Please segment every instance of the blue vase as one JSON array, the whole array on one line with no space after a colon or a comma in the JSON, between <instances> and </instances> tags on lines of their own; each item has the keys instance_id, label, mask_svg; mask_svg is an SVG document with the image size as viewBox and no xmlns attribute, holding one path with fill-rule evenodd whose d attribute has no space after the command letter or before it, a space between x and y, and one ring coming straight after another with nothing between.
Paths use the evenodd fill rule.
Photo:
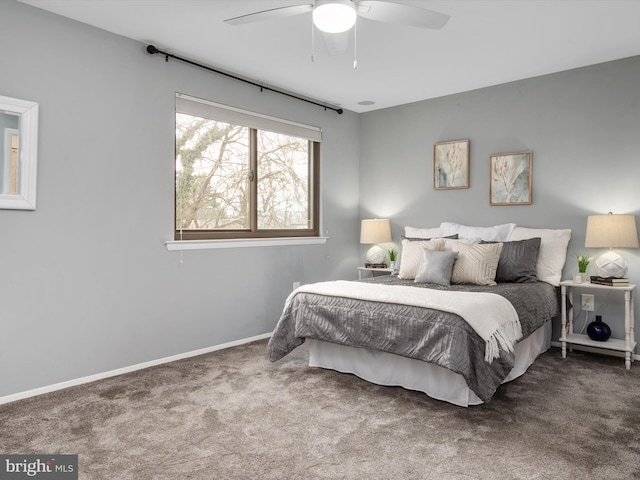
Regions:
<instances>
[{"instance_id":1,"label":"blue vase","mask_svg":"<svg viewBox=\"0 0 640 480\"><path fill-rule=\"evenodd\" d=\"M601 316L597 315L595 321L591 322L587 327L587 333L590 338L595 341L607 341L611 336L611 330L609 326L605 323L601 321Z\"/></svg>"}]
</instances>

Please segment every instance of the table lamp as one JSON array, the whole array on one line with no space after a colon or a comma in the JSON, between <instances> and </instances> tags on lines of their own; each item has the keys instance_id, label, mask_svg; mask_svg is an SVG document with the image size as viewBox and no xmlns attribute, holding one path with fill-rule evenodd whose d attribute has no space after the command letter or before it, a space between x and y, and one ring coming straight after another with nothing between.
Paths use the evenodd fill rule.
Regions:
<instances>
[{"instance_id":1,"label":"table lamp","mask_svg":"<svg viewBox=\"0 0 640 480\"><path fill-rule=\"evenodd\" d=\"M366 265L370 264L379 265L384 263L385 257L385 251L376 244L391 242L391 232L389 219L366 219L361 221L361 233L360 244L374 244L368 251L366 255Z\"/></svg>"},{"instance_id":2,"label":"table lamp","mask_svg":"<svg viewBox=\"0 0 640 480\"><path fill-rule=\"evenodd\" d=\"M623 258L611 249L616 248L639 248L635 217L631 215L612 214L610 211L608 215L596 215L588 216L585 244L585 248L609 248L609 251L597 258L595 262L595 270L599 276L608 278L612 277L617 278L625 277L627 272L627 264Z\"/></svg>"}]
</instances>

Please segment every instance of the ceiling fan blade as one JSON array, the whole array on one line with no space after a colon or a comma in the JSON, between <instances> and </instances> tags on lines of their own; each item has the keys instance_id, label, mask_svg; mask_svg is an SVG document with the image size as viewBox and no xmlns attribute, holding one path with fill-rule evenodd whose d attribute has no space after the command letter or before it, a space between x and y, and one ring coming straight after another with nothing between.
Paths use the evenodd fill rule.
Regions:
<instances>
[{"instance_id":1,"label":"ceiling fan blade","mask_svg":"<svg viewBox=\"0 0 640 480\"><path fill-rule=\"evenodd\" d=\"M349 45L350 36L350 32L348 30L347 32L337 33L329 33L323 32L324 41L327 51L329 55L340 55L345 54L347 50Z\"/></svg>"},{"instance_id":2,"label":"ceiling fan blade","mask_svg":"<svg viewBox=\"0 0 640 480\"><path fill-rule=\"evenodd\" d=\"M313 11L313 4L303 4L301 5L297 5L278 8L257 12L236 17L224 20L225 23L232 25L238 25L260 21L291 16Z\"/></svg>"},{"instance_id":3,"label":"ceiling fan blade","mask_svg":"<svg viewBox=\"0 0 640 480\"><path fill-rule=\"evenodd\" d=\"M432 29L441 29L449 20L450 16L445 14L417 7L394 3L382 0L363 0L357 3L357 14L365 18L388 23Z\"/></svg>"}]
</instances>

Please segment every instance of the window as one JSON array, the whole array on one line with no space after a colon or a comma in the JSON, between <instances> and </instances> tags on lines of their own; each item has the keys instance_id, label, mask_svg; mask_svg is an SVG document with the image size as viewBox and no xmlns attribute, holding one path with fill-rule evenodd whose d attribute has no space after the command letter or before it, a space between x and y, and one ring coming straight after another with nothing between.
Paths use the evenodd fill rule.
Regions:
<instances>
[{"instance_id":1,"label":"window","mask_svg":"<svg viewBox=\"0 0 640 480\"><path fill-rule=\"evenodd\" d=\"M319 166L321 131L317 128L277 119L221 105L176 93L175 214L175 240L287 237L319 236Z\"/></svg>"}]
</instances>

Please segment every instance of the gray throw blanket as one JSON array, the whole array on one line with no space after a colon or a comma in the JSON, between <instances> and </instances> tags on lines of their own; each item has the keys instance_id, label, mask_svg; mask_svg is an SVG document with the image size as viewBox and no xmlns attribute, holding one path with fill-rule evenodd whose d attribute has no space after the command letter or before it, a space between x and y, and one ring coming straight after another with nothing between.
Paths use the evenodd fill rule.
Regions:
<instances>
[{"instance_id":1,"label":"gray throw blanket","mask_svg":"<svg viewBox=\"0 0 640 480\"><path fill-rule=\"evenodd\" d=\"M271 361L277 361L304 342L307 337L349 346L383 351L436 364L463 376L471 390L483 401L489 401L498 387L514 366L514 353L501 351L499 357L489 364L484 360L485 343L471 327L458 315L427 308L304 293L299 293L293 297L282 314L268 345L268 354ZM385 284L467 291L476 291L497 293L510 301L518 313L524 338L559 313L559 303L556 289L545 282L516 284L503 283L493 287L458 285L448 287L415 283L410 280L400 280L395 276L383 276L365 281Z\"/></svg>"}]
</instances>

